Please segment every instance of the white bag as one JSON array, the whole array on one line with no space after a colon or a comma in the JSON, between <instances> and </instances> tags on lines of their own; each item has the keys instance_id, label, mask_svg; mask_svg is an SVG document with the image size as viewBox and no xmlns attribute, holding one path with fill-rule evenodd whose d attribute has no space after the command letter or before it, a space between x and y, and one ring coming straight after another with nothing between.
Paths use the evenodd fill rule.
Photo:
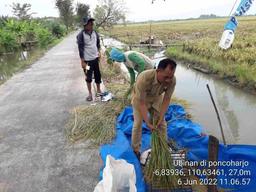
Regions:
<instances>
[{"instance_id":1,"label":"white bag","mask_svg":"<svg viewBox=\"0 0 256 192\"><path fill-rule=\"evenodd\" d=\"M115 160L111 155L107 155L105 168L103 170L103 179L97 185L94 190L94 192L137 192L136 185L135 187L136 181L136 176L134 166L131 164L122 159L120 160Z\"/></svg>"},{"instance_id":2,"label":"white bag","mask_svg":"<svg viewBox=\"0 0 256 192\"><path fill-rule=\"evenodd\" d=\"M234 38L234 32L231 30L225 30L222 35L221 39L219 43L219 45L222 49L226 49L230 48L231 44L232 45Z\"/></svg>"},{"instance_id":3,"label":"white bag","mask_svg":"<svg viewBox=\"0 0 256 192\"><path fill-rule=\"evenodd\" d=\"M143 152L142 153L140 157L140 162L142 165L146 165L146 164L148 161L149 157L151 153L151 149L149 149Z\"/></svg>"},{"instance_id":4,"label":"white bag","mask_svg":"<svg viewBox=\"0 0 256 192\"><path fill-rule=\"evenodd\" d=\"M104 102L106 102L112 99L113 97L112 93L109 93L103 97L102 100Z\"/></svg>"}]
</instances>

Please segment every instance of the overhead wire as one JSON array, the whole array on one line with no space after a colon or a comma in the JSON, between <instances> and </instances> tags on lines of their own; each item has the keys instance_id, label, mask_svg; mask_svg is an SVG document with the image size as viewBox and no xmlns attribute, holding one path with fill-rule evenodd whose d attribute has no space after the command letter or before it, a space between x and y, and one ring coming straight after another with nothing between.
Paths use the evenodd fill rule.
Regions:
<instances>
[{"instance_id":1,"label":"overhead wire","mask_svg":"<svg viewBox=\"0 0 256 192\"><path fill-rule=\"evenodd\" d=\"M236 0L235 3L234 3L232 8L229 14L229 18L230 17L234 9L235 5L236 5L238 0Z\"/></svg>"}]
</instances>

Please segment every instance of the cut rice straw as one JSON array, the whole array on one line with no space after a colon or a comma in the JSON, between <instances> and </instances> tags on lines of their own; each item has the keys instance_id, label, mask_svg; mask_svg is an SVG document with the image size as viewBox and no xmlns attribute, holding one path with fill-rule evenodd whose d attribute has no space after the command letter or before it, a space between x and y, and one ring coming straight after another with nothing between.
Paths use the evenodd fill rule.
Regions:
<instances>
[{"instance_id":1,"label":"cut rice straw","mask_svg":"<svg viewBox=\"0 0 256 192\"><path fill-rule=\"evenodd\" d=\"M72 114L72 117L67 125L67 130L66 128L68 139L72 142L74 142L82 139L86 140L90 139L94 145L99 145L104 144L110 142L115 135L115 125L116 115L114 112L113 107L114 107L112 103L107 103L105 104L99 104L95 106L83 106L75 108Z\"/></svg>"},{"instance_id":2,"label":"cut rice straw","mask_svg":"<svg viewBox=\"0 0 256 192\"><path fill-rule=\"evenodd\" d=\"M146 164L145 171L145 179L147 183L151 185L154 189L165 189L163 190L177 189L178 187L177 176L171 173L173 173L175 169L171 155L170 150L164 135L161 133L159 129L154 129L151 135L151 156L148 163ZM154 123L154 127L156 127L155 125Z\"/></svg>"}]
</instances>

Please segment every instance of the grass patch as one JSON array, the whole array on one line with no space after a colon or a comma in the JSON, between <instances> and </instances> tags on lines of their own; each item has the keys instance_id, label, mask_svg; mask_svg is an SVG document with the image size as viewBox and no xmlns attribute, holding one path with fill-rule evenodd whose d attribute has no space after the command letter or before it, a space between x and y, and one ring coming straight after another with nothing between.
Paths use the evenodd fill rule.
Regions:
<instances>
[{"instance_id":1,"label":"grass patch","mask_svg":"<svg viewBox=\"0 0 256 192\"><path fill-rule=\"evenodd\" d=\"M256 69L255 71L256 66L249 65L248 63L244 63L240 64L235 62L227 62L223 60L219 60L212 58L208 58L192 53L185 52L180 48L168 48L166 52L167 56L172 57L176 59L185 61L194 65L198 65L209 70L211 73L218 74L218 76L223 77L221 78L228 77L234 77L237 79L240 86L245 86L250 83L251 84L256 84L255 78L256 76Z\"/></svg>"}]
</instances>

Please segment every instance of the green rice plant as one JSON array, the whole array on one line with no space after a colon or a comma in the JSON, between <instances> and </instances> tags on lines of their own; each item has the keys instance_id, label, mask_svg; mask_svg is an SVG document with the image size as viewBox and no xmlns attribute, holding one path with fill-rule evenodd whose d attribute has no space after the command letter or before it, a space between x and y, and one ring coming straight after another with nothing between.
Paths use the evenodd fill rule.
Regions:
<instances>
[{"instance_id":1,"label":"green rice plant","mask_svg":"<svg viewBox=\"0 0 256 192\"><path fill-rule=\"evenodd\" d=\"M175 174L171 174L172 172L173 171L170 171L175 169L171 155L170 150L164 135L161 133L159 129L156 129L152 131L151 138L151 156L148 163L146 164L144 177L145 177L146 182L156 189L163 189L167 190L172 189L177 189L178 187L178 178ZM154 122L154 127L156 128L156 124Z\"/></svg>"},{"instance_id":2,"label":"green rice plant","mask_svg":"<svg viewBox=\"0 0 256 192\"><path fill-rule=\"evenodd\" d=\"M222 72L226 71L224 70L225 66L225 65L222 64L224 63L220 63L216 61L211 61L210 63L209 61L209 66L213 73Z\"/></svg>"},{"instance_id":3,"label":"green rice plant","mask_svg":"<svg viewBox=\"0 0 256 192\"><path fill-rule=\"evenodd\" d=\"M168 49L168 53L169 57L175 57L178 53L177 48L175 47L171 47Z\"/></svg>"},{"instance_id":4,"label":"green rice plant","mask_svg":"<svg viewBox=\"0 0 256 192\"><path fill-rule=\"evenodd\" d=\"M247 69L243 66L237 66L235 69L235 74L237 78L238 76L239 82L244 83L247 81Z\"/></svg>"}]
</instances>

